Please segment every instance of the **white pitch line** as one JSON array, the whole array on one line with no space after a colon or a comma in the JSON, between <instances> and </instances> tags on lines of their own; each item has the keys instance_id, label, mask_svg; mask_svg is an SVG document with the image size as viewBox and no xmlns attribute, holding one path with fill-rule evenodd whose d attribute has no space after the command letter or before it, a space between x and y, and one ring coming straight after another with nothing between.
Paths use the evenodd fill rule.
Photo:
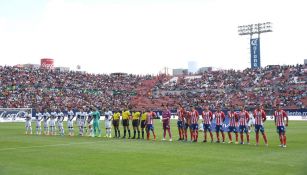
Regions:
<instances>
[{"instance_id":1,"label":"white pitch line","mask_svg":"<svg viewBox=\"0 0 307 175\"><path fill-rule=\"evenodd\" d=\"M21 149L37 148L52 147L61 146L76 145L87 144L92 143L96 143L100 141L95 141L97 142L86 142L74 143L60 144L44 145L33 146L23 147L18 147L8 148L4 148L0 149L0 151L14 150Z\"/></svg>"}]
</instances>

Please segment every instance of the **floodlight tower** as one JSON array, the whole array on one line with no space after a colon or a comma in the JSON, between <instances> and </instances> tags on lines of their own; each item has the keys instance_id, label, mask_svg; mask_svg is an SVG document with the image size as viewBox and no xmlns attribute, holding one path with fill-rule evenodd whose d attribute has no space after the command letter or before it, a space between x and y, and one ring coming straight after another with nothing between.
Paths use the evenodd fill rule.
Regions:
<instances>
[{"instance_id":1,"label":"floodlight tower","mask_svg":"<svg viewBox=\"0 0 307 175\"><path fill-rule=\"evenodd\" d=\"M260 34L263 33L272 32L272 23L270 22L264 22L266 23L261 23L253 24L238 26L238 29L239 35L243 36L244 35L250 35L250 45L251 63L251 67L252 69L259 68L261 67L260 54ZM254 33L259 35L255 38L253 38Z\"/></svg>"}]
</instances>

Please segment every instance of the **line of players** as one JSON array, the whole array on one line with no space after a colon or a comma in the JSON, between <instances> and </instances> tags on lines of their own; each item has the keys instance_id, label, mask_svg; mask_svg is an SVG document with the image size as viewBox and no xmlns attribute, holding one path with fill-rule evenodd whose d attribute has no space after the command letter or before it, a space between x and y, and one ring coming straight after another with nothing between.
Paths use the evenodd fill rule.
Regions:
<instances>
[{"instance_id":1,"label":"line of players","mask_svg":"<svg viewBox=\"0 0 307 175\"><path fill-rule=\"evenodd\" d=\"M232 134L233 132L235 135L235 143L238 144L238 137L240 133L240 144L244 144L244 132L246 135L247 144L250 144L250 137L249 133L248 124L250 117L248 111L246 111L244 106L241 107L239 112L235 112L233 106L229 106L231 107L227 113L229 120L228 132L227 132L230 144L233 143ZM188 127L189 128L192 142L197 142L198 138L198 126L199 114L196 109L192 105L190 110L188 113L181 105L178 111L178 119L177 123L179 135L179 140L187 140ZM222 143L225 143L225 134L223 128L223 123L225 122L226 114L222 111L220 106L217 106L217 110L214 114L209 110L209 106L206 105L201 115L203 120L204 138L203 142L207 142L207 134L209 131L211 142L213 142L213 136L211 128L212 120L215 119L216 124L215 128L216 136L216 143L220 143L220 133L222 137ZM275 125L277 128L277 133L279 134L280 144L281 147L286 147L286 128L288 125L288 117L286 112L280 108L279 104L276 105L276 110L274 113L274 117ZM268 142L264 127L264 123L266 120L266 114L261 105L257 103L257 108L253 112L254 123L255 127L256 141L256 146L260 145L259 144L259 133L261 132L266 146L268 146ZM239 131L236 129L239 128Z\"/></svg>"},{"instance_id":2,"label":"line of players","mask_svg":"<svg viewBox=\"0 0 307 175\"><path fill-rule=\"evenodd\" d=\"M118 110L113 113L107 109L104 110L106 134L106 137L111 138L111 121L113 125L115 134L114 138L120 138L120 132L119 125L121 121L124 131L122 138L126 138L128 131L128 138L137 139L143 138L146 130L147 140L150 140L150 133L153 133L153 140L156 140L156 136L154 130L154 119L158 117L154 111L143 108L141 112L135 111L131 113L127 108L121 112ZM70 137L74 135L74 124L73 120L76 116L76 123L79 129L79 135L82 136L86 135L101 137L101 132L99 124L100 114L95 106L87 109L81 108L75 114L70 108L67 113L67 124ZM177 111L178 119L177 124L179 136L179 140L186 141L188 140L188 129L190 132L190 137L192 142L197 142L198 138L199 114L194 106L190 106L190 111L187 110L180 104ZM227 113L229 120L228 133L229 143L233 143L232 134L233 132L235 135L235 144L239 143L238 138L240 133L240 144L244 144L244 134L245 132L247 144L250 144L250 136L248 130L248 123L250 119L249 114L242 105L239 112L235 112L232 105ZM216 136L216 143L225 143L225 134L223 128L226 116L218 105L215 113L211 113L207 104L201 114L202 121L204 132L204 138L203 142L208 142L207 133L209 133L211 142L214 142L213 134L211 129L212 121L215 120L216 124L215 128ZM46 109L43 113L42 111L36 113L36 133L37 135L41 134L41 120L44 124L44 135L56 135L56 122L57 124L59 133L63 136L64 132L63 122L65 117L64 113L59 110L49 113ZM288 126L288 117L285 111L282 110L278 104L274 113L275 123L280 140L280 147L286 147L286 126ZM266 146L268 142L264 127L264 123L266 120L266 114L259 103L253 113L253 117L255 121L256 145L259 145L259 133L261 133ZM172 134L170 128L171 113L169 109L168 105L163 105L164 109L162 113L163 133L163 140L166 140L166 133L168 133L170 142L172 139ZM26 119L26 134L30 131L32 134L31 121L31 117L27 116ZM132 120L133 132L133 137L131 137L131 133L129 125L129 120ZM93 131L93 120L95 119L97 123ZM219 138L221 133L222 139ZM141 129L140 131L139 125L141 125ZM240 131L236 131L238 127ZM119 119L122 115L122 120Z\"/></svg>"},{"instance_id":3,"label":"line of players","mask_svg":"<svg viewBox=\"0 0 307 175\"><path fill-rule=\"evenodd\" d=\"M78 112L74 113L72 109L64 110L68 113L65 115L60 109L55 109L50 112L46 109L44 111L37 109L36 110L35 122L36 124L36 134L41 136L42 132L41 123L43 120L44 134L47 135L57 135L57 130L59 131L59 135L63 136L65 135L64 131L64 127L63 123L66 116L67 120L68 134L70 136L74 136L74 117L75 119L75 123L79 131L79 135L82 136L88 135L89 136L93 136L101 137L101 130L99 124L100 117L100 113L97 108L93 107L88 108L84 107L85 108L79 108ZM111 122L112 112L106 109L104 113L105 115L106 136L111 137ZM26 134L32 134L31 119L32 119L30 115L26 114Z\"/></svg>"},{"instance_id":4,"label":"line of players","mask_svg":"<svg viewBox=\"0 0 307 175\"><path fill-rule=\"evenodd\" d=\"M72 109L65 110L67 114L66 115L59 109L51 110L54 112L50 112L46 109L43 111L36 109L37 112L35 117L36 129L36 135L41 135L42 133L41 123L43 122L44 132L45 135L57 135L57 130L59 131L59 135L64 136L64 127L63 123L66 116L67 119L68 135L73 137L74 133L74 124L76 124L79 131L79 136L94 136L101 137L101 133L100 126L97 127L98 133L99 134L95 134L95 127L93 127L94 119L93 114L98 109L94 107L88 108L79 108L79 112L74 113ZM128 138L131 138L131 134L129 126L129 122L131 118L131 113L127 108L121 112L117 111L113 112L105 108L104 113L105 119L106 137L111 138L111 126L112 122L115 132L115 137L118 138L120 137L120 131L119 126L120 120L120 116L122 116L122 124L124 128L124 134L123 138L125 138L128 130ZM146 112L144 108L143 108L142 112L132 112L132 121L134 132L133 138L136 138L136 133L138 134L137 138L140 139L140 134L139 125L141 122L142 133L142 137L144 140L144 134L145 126L154 133L153 126L153 121L156 116L155 112L149 111ZM25 134L32 134L32 127L31 125L32 119L31 115L26 113L26 126L25 124L26 130ZM99 112L98 117L99 115L98 122L100 118L100 113ZM92 110L95 108L96 110Z\"/></svg>"}]
</instances>

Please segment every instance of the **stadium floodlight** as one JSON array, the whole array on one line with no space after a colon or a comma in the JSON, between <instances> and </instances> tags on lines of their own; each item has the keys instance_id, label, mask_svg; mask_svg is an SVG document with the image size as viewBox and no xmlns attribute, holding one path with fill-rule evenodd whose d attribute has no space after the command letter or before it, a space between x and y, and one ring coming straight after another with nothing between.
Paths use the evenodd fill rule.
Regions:
<instances>
[{"instance_id":1,"label":"stadium floodlight","mask_svg":"<svg viewBox=\"0 0 307 175\"><path fill-rule=\"evenodd\" d=\"M238 31L239 35L248 35L259 34L268 32L272 32L272 23L270 22L266 22L262 23L253 24L238 26Z\"/></svg>"},{"instance_id":2,"label":"stadium floodlight","mask_svg":"<svg viewBox=\"0 0 307 175\"><path fill-rule=\"evenodd\" d=\"M272 32L272 23L270 22L262 22L264 23L260 23L245 25L238 26L238 31L239 35L243 36L246 35L250 35L250 44L251 64L251 68L259 68L261 67L260 52L260 34L263 33ZM253 38L253 35L256 34L259 36L257 38Z\"/></svg>"}]
</instances>

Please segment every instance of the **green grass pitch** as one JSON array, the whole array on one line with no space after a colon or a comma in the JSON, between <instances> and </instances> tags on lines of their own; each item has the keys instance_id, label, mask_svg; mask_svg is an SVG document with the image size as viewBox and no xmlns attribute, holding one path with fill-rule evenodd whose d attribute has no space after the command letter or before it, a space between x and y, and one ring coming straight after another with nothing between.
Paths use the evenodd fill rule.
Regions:
<instances>
[{"instance_id":1,"label":"green grass pitch","mask_svg":"<svg viewBox=\"0 0 307 175\"><path fill-rule=\"evenodd\" d=\"M73 137L24 135L24 123L0 123L0 175L92 175L99 174L110 175L114 174L119 175L139 174L150 175L182 175L211 174L265 174L273 175L296 174L307 175L307 122L301 121L290 121L290 125L287 130L287 148L283 149L278 147L279 141L275 128L272 121L268 121L265 126L269 142L269 147L264 146L262 138L260 147L254 146L255 140L254 133L251 133L251 145L238 145L207 143L186 143L175 141L171 142L167 141L161 142L162 134L160 121L155 121L155 129L157 133L157 141L131 140L82 137L77 136ZM177 140L178 134L175 122L172 125L173 140ZM203 133L200 133L200 137L199 142L203 140ZM32 126L35 134L34 122Z\"/></svg>"}]
</instances>

